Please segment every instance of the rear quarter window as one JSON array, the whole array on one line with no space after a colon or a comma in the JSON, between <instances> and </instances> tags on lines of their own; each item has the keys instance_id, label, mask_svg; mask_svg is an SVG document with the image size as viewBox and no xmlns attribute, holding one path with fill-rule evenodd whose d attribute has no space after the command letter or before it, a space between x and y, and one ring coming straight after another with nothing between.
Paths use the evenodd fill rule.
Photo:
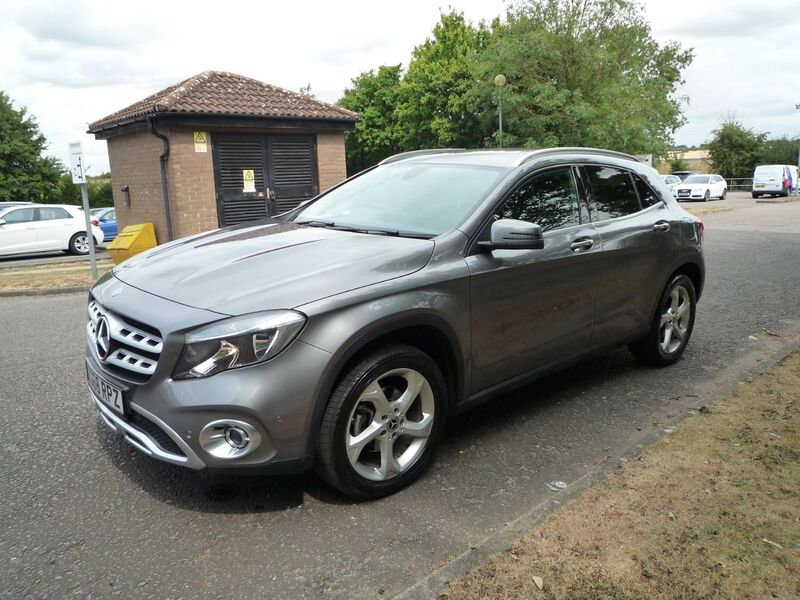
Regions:
<instances>
[{"instance_id":1,"label":"rear quarter window","mask_svg":"<svg viewBox=\"0 0 800 600\"><path fill-rule=\"evenodd\" d=\"M643 208L654 205L661 201L661 199L657 194L642 178L635 174L631 174L635 184L636 189L639 195L639 199Z\"/></svg>"}]
</instances>

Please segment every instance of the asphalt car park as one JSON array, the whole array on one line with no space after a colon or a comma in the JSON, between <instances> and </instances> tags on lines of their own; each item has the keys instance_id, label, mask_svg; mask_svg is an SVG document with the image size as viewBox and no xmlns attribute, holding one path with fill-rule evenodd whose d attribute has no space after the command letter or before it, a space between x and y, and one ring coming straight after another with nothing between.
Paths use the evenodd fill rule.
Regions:
<instances>
[{"instance_id":1,"label":"asphalt car park","mask_svg":"<svg viewBox=\"0 0 800 600\"><path fill-rule=\"evenodd\" d=\"M690 346L679 364L665 369L643 368L623 349L600 356L495 400L452 421L434 464L414 486L378 502L354 502L335 492L312 474L291 477L245 478L184 470L147 459L106 430L88 399L83 368L86 298L84 294L0 299L0 404L4 412L0 433L3 477L0 481L0 588L4 597L115 597L191 598L212 597L341 598L394 596L446 561L482 541L541 500L559 495L546 485L557 479L571 485L601 461L611 462L681 415L710 401L712 391L730 383L792 341L800 325L800 306L791 300L800 294L800 203L759 205L732 197L725 201L736 209L705 215L707 280Z\"/></svg>"}]
</instances>

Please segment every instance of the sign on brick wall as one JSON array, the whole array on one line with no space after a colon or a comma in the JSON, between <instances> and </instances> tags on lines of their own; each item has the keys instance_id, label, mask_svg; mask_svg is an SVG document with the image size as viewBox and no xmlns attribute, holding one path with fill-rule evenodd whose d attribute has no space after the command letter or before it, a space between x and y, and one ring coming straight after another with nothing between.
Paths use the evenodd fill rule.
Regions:
<instances>
[{"instance_id":1,"label":"sign on brick wall","mask_svg":"<svg viewBox=\"0 0 800 600\"><path fill-rule=\"evenodd\" d=\"M194 135L194 146L195 152L207 153L207 133L200 131L195 131L193 135Z\"/></svg>"}]
</instances>

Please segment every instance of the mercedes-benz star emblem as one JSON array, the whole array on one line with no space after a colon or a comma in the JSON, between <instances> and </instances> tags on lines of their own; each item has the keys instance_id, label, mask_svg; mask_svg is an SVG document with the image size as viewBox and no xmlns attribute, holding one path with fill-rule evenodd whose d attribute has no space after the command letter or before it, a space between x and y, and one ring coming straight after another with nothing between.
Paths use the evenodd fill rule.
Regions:
<instances>
[{"instance_id":1,"label":"mercedes-benz star emblem","mask_svg":"<svg viewBox=\"0 0 800 600\"><path fill-rule=\"evenodd\" d=\"M111 348L109 324L105 316L102 316L98 319L95 336L95 341L98 352L101 359L105 360L109 354Z\"/></svg>"}]
</instances>

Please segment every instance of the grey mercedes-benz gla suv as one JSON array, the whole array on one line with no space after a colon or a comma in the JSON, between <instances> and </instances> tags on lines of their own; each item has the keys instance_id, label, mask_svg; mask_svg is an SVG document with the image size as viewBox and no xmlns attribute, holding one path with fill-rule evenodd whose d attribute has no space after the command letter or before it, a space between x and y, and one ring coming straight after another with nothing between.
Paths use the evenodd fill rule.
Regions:
<instances>
[{"instance_id":1,"label":"grey mercedes-benz gla suv","mask_svg":"<svg viewBox=\"0 0 800 600\"><path fill-rule=\"evenodd\" d=\"M146 455L185 467L283 473L315 467L322 477L345 494L369 499L395 492L417 478L429 462L448 416L601 349L626 344L641 361L660 366L676 362L689 342L704 278L703 223L679 207L656 171L623 154L581 147L532 151L423 151L394 156L290 212L274 218L197 235L157 247L118 265L91 289L88 305L86 370L92 399L106 423Z\"/></svg>"}]
</instances>

